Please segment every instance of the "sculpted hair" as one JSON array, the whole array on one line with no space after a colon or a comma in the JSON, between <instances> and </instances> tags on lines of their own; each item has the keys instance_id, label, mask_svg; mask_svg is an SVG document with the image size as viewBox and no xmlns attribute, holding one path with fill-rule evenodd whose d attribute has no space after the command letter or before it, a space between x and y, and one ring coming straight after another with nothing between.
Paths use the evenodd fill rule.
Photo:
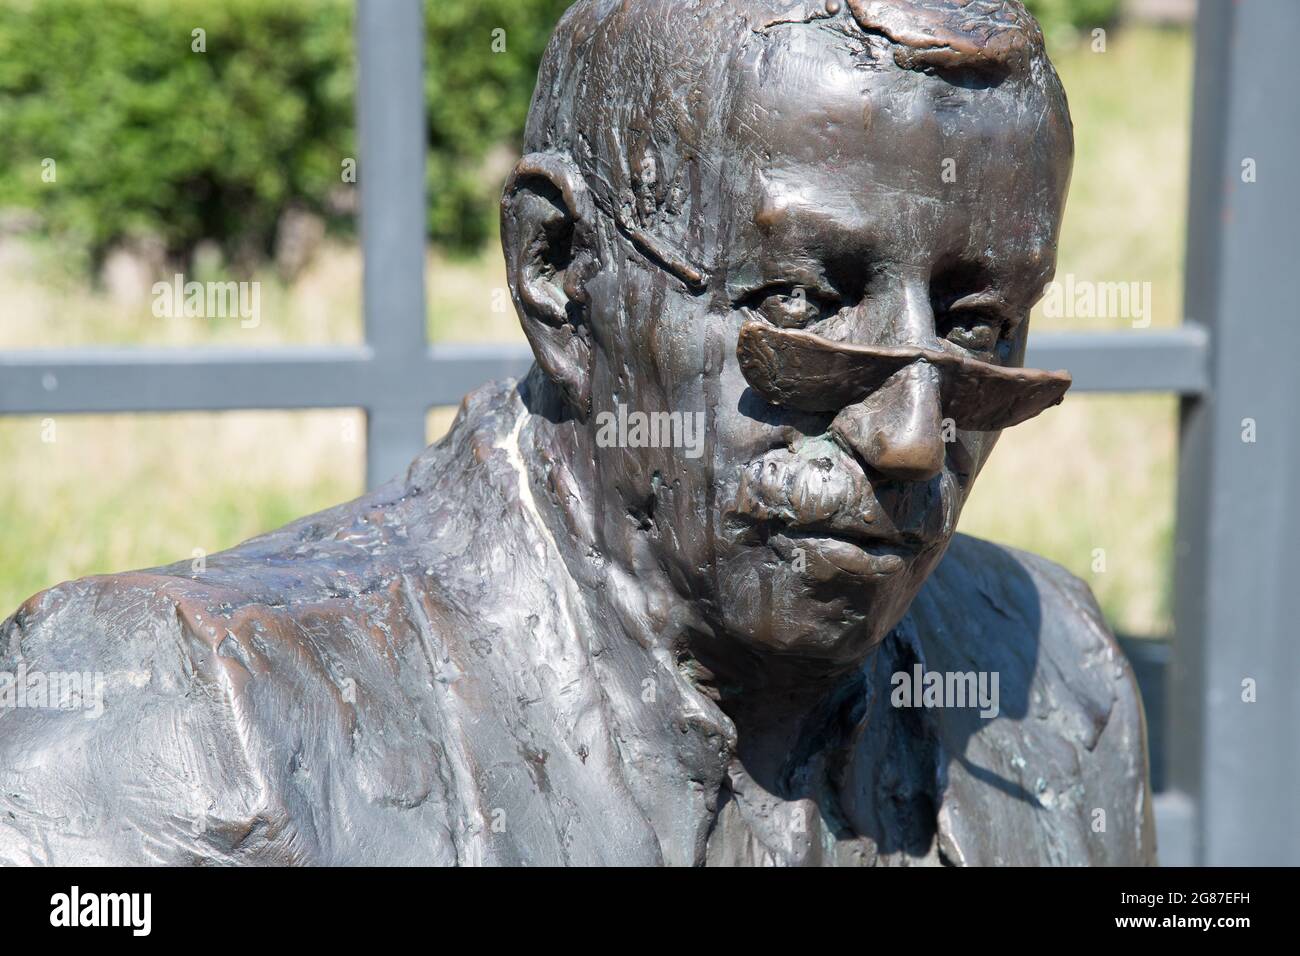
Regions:
<instances>
[{"instance_id":1,"label":"sculpted hair","mask_svg":"<svg viewBox=\"0 0 1300 956\"><path fill-rule=\"evenodd\" d=\"M1045 52L1041 30L1019 0L577 0L558 24L543 58L525 132L525 152L555 152L570 156L587 182L595 204L642 253L692 287L703 289L711 272L710 253L727 238L716 235L730 188L746 179L728 165L752 160L730 154L725 141L735 117L733 101L740 77L764 68L764 53L774 44L799 42L791 31L828 30L860 57L866 86L872 73L888 70L915 71L960 88L995 89L1009 97L1035 93L1044 98L1044 111L1061 116L1066 137L1071 135L1065 94Z\"/></svg>"}]
</instances>

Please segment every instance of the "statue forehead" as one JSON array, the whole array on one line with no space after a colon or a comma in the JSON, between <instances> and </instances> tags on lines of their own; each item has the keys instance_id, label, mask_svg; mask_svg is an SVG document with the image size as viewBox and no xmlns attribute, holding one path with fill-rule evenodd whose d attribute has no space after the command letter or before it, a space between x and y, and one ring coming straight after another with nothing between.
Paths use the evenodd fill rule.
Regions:
<instances>
[{"instance_id":1,"label":"statue forehead","mask_svg":"<svg viewBox=\"0 0 1300 956\"><path fill-rule=\"evenodd\" d=\"M919 209L932 219L928 230L915 230L914 248L963 242L1052 245L1072 154L1068 116L1049 66L1029 62L1014 29L975 16L976 34L949 34L948 18L932 16L934 9L973 15L989 3L863 2L831 13L827 4L696 0L580 0L565 18L547 50L526 138L527 149L571 154L601 208L688 283L751 256L753 223L763 205L806 206L816 219L866 226L870 219L914 220ZM940 190L940 163L947 158L958 164L958 186ZM985 213L975 215L972 183L983 188ZM1043 182L1017 190L1008 171L1016 166L1022 183ZM981 166L1000 168L1002 177L982 175ZM817 221L795 231L817 232ZM1020 214L1032 202L1038 215Z\"/></svg>"},{"instance_id":2,"label":"statue forehead","mask_svg":"<svg viewBox=\"0 0 1300 956\"><path fill-rule=\"evenodd\" d=\"M865 158L886 162L890 156L907 156L910 167L962 154L986 155L990 148L1005 152L1035 145L1054 166L1068 164L1070 149L1067 119L1038 88L1008 79L963 85L921 72L899 69L871 60L859 40L848 38L823 25L793 24L766 31L762 42L749 44L734 57L722 148L770 166L785 161L848 163Z\"/></svg>"},{"instance_id":3,"label":"statue forehead","mask_svg":"<svg viewBox=\"0 0 1300 956\"><path fill-rule=\"evenodd\" d=\"M995 246L1026 259L1041 257L1054 242L1071 156L1067 121L1040 92L1010 85L962 87L933 76L908 70L864 67L864 53L830 31L802 25L783 26L764 42L738 59L722 150L729 155L734 173L733 215L752 222L767 244L785 234L789 245L827 240L851 244L854 231L869 242L872 234L910 237L918 244L958 245Z\"/></svg>"}]
</instances>

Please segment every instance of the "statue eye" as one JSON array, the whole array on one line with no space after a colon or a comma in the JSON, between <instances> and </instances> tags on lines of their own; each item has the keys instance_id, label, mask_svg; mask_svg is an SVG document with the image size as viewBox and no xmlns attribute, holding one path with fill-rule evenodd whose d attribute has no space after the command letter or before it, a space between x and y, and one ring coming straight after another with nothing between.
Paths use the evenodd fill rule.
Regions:
<instances>
[{"instance_id":1,"label":"statue eye","mask_svg":"<svg viewBox=\"0 0 1300 956\"><path fill-rule=\"evenodd\" d=\"M948 313L938 322L936 331L939 337L970 352L979 353L990 353L994 351L1002 337L1006 323L999 317L988 313L963 311L956 313Z\"/></svg>"},{"instance_id":2,"label":"statue eye","mask_svg":"<svg viewBox=\"0 0 1300 956\"><path fill-rule=\"evenodd\" d=\"M781 286L762 289L751 297L752 309L774 325L783 328L801 328L837 313L842 308L838 300L824 293L801 286Z\"/></svg>"},{"instance_id":3,"label":"statue eye","mask_svg":"<svg viewBox=\"0 0 1300 956\"><path fill-rule=\"evenodd\" d=\"M990 292L983 292L961 297L952 301L936 315L936 333L938 337L958 347L987 359L1005 360L1011 334L1020 322L1000 296Z\"/></svg>"}]
</instances>

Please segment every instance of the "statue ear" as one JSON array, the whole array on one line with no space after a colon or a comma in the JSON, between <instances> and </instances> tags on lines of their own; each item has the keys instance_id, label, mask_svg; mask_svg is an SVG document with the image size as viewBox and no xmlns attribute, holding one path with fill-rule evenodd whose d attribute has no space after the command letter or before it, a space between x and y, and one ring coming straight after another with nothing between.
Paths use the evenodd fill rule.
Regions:
<instances>
[{"instance_id":1,"label":"statue ear","mask_svg":"<svg viewBox=\"0 0 1300 956\"><path fill-rule=\"evenodd\" d=\"M524 330L541 368L558 384L580 419L585 419L590 407L591 348L586 284L598 263L595 247L594 212L588 188L576 166L567 157L549 153L532 153L519 160L506 184L501 205L501 230L509 287Z\"/></svg>"}]
</instances>

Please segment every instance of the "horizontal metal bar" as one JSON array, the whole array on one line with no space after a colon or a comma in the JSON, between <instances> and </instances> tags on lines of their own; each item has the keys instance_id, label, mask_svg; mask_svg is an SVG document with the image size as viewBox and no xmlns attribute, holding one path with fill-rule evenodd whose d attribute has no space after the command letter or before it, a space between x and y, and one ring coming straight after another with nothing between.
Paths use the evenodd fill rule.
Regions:
<instances>
[{"instance_id":1,"label":"horizontal metal bar","mask_svg":"<svg viewBox=\"0 0 1300 956\"><path fill-rule=\"evenodd\" d=\"M143 347L0 351L0 413L21 414L341 407L398 408L417 402L429 406L454 404L483 381L524 375L532 355L523 343L484 345L439 345L419 354L379 359L368 347L288 347L265 350L202 348L170 349ZM1031 342L1027 360L1032 366L1071 369L1079 391L1158 391L1197 395L1206 389L1208 344L1204 330L1194 324L1171 330L1040 335Z\"/></svg>"},{"instance_id":2,"label":"horizontal metal bar","mask_svg":"<svg viewBox=\"0 0 1300 956\"><path fill-rule=\"evenodd\" d=\"M260 407L292 408L318 406L324 397L332 407L362 405L366 402L365 374L372 355L364 348L279 349L275 350L116 348L108 349L42 350L0 353L0 408L9 413L140 412L207 409L218 410ZM321 385L331 378L329 388Z\"/></svg>"},{"instance_id":3,"label":"horizontal metal bar","mask_svg":"<svg viewBox=\"0 0 1300 956\"><path fill-rule=\"evenodd\" d=\"M1075 379L1074 392L1171 392L1183 395L1197 395L1206 392L1209 384L1209 339L1204 327L1189 322L1175 329L1136 329L1129 331L1088 333L1055 333L1030 336L1026 364L1040 368L1069 370Z\"/></svg>"},{"instance_id":4,"label":"horizontal metal bar","mask_svg":"<svg viewBox=\"0 0 1300 956\"><path fill-rule=\"evenodd\" d=\"M380 359L367 347L297 347L268 350L124 348L0 351L0 414L152 412L170 411L344 407L379 409L457 404L466 393L488 380L521 376L531 364L531 353L525 345L504 344L488 346L441 345L415 355Z\"/></svg>"},{"instance_id":5,"label":"horizontal metal bar","mask_svg":"<svg viewBox=\"0 0 1300 956\"><path fill-rule=\"evenodd\" d=\"M413 371L421 380L409 384L430 405L458 405L465 395L489 381L523 377L533 364L533 353L527 344L522 342L487 345L437 345L428 350L425 363ZM397 406L410 399L383 389L384 397L393 399Z\"/></svg>"}]
</instances>

